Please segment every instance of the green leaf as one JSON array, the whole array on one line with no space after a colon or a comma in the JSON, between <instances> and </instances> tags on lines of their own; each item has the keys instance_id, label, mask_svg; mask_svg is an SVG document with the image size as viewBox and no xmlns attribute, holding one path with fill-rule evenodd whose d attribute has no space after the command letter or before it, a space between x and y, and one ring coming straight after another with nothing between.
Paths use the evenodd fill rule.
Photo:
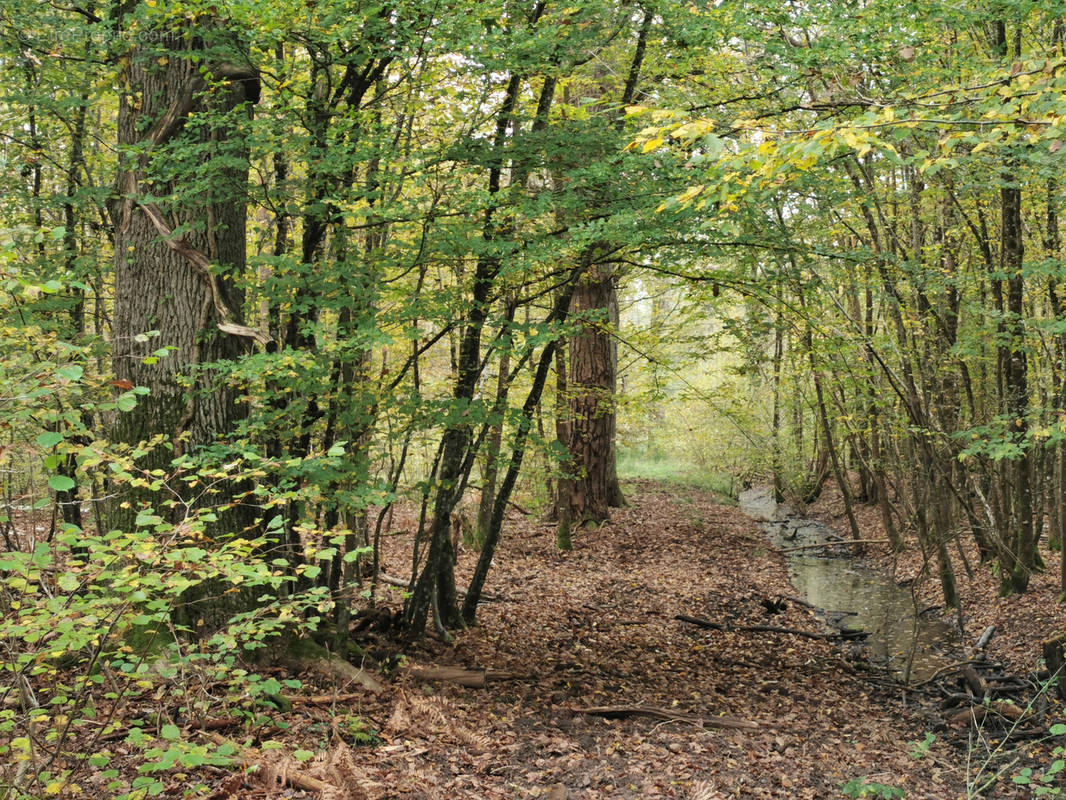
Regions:
<instances>
[{"instance_id":1,"label":"green leaf","mask_svg":"<svg viewBox=\"0 0 1066 800\"><path fill-rule=\"evenodd\" d=\"M46 432L38 435L36 442L39 447L51 449L63 441L64 437L62 433L56 432Z\"/></svg>"},{"instance_id":2,"label":"green leaf","mask_svg":"<svg viewBox=\"0 0 1066 800\"><path fill-rule=\"evenodd\" d=\"M167 724L162 727L160 731L162 738L173 741L179 739L181 734L178 726L171 724Z\"/></svg>"},{"instance_id":3,"label":"green leaf","mask_svg":"<svg viewBox=\"0 0 1066 800\"><path fill-rule=\"evenodd\" d=\"M57 369L57 374L66 380L73 382L79 381L84 376L84 368L78 364L68 364Z\"/></svg>"},{"instance_id":4,"label":"green leaf","mask_svg":"<svg viewBox=\"0 0 1066 800\"><path fill-rule=\"evenodd\" d=\"M49 478L48 485L57 492L62 492L69 491L75 488L76 484L70 477L63 475L54 475Z\"/></svg>"}]
</instances>

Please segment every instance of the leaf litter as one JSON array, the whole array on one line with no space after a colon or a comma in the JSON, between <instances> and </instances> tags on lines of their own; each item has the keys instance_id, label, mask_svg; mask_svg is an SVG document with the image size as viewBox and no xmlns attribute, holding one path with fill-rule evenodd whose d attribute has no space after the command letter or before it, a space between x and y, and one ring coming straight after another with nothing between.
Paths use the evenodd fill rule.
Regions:
<instances>
[{"instance_id":1,"label":"leaf litter","mask_svg":"<svg viewBox=\"0 0 1066 800\"><path fill-rule=\"evenodd\" d=\"M613 510L611 522L576 534L571 552L556 550L553 525L515 513L509 517L475 627L456 633L454 641L404 642L385 629L402 602L399 588L383 585L376 618L386 625L359 627L357 636L372 658L391 666L374 693L351 679L299 673L303 686L291 705L249 731L233 718L179 721L187 733L236 746L244 772L218 767L169 776L162 797L181 797L194 782L208 784L210 798L322 797L328 800L377 800L673 798L707 800L726 798L841 798L866 786L899 789L911 800L967 798L967 780L1012 764L984 797L1022 798L1031 796L1009 779L1027 763L1047 767L1052 741L1035 742L1026 761L995 726L944 727L944 714L923 696L869 671L860 645L751 628L772 628L819 634L828 632L813 610L783 599L794 593L781 558L750 518L699 490L638 480L627 486L628 507ZM1049 600L1040 596L1002 606L979 594L988 607L973 615L1028 632L1028 656L1017 633L1003 636L999 657L1016 666L1033 666L1034 631L1024 617L1030 605ZM382 556L385 573L404 575L412 543L399 514ZM464 586L478 554L462 547L457 564L457 584ZM278 665L257 670L280 679L291 678L298 667ZM677 614L712 621L721 629L708 629L678 621ZM1061 703L1044 709L1047 725L1062 718ZM902 572L917 567L909 562L894 565ZM136 697L122 713L136 713Z\"/></svg>"},{"instance_id":2,"label":"leaf litter","mask_svg":"<svg viewBox=\"0 0 1066 800\"><path fill-rule=\"evenodd\" d=\"M555 549L553 525L512 515L485 590L498 599L480 606L477 626L456 635L454 644L431 640L405 648L407 663L391 677L391 696L380 697L383 747L352 750L370 798L687 798L839 798L848 781L898 787L910 798L938 800L965 796L965 766L957 747L941 739L913 757L931 723L928 710L912 703L903 706L895 689L867 681L859 654L831 642L779 633L730 630L734 627L766 625L818 633L825 630L811 611L796 603L770 604L765 600L793 594L782 561L749 518L699 491L639 481L628 486L628 507L614 510L610 522L577 535L571 553ZM495 671L505 676L476 690L449 680L418 680L411 672L426 666ZM386 571L400 572L409 552L407 539L394 537L385 556ZM679 613L725 623L727 630L704 630L675 620ZM460 587L472 569L477 553L462 551L457 566ZM721 718L755 723L755 730L718 728ZM589 709L616 709L614 714L587 713Z\"/></svg>"}]
</instances>

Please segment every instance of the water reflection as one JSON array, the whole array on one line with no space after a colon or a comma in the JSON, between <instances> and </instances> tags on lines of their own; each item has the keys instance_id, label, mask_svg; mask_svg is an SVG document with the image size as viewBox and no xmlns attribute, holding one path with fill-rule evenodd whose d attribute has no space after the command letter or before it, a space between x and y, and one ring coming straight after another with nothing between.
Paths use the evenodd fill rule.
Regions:
<instances>
[{"instance_id":1,"label":"water reflection","mask_svg":"<svg viewBox=\"0 0 1066 800\"><path fill-rule=\"evenodd\" d=\"M784 553L792 584L801 598L825 611L831 619L850 629L862 629L868 633L869 658L873 663L886 666L902 677L914 681L924 680L952 660L948 653L959 646L953 629L943 622L918 616L910 592L879 571L869 568L850 555L850 548L837 547ZM774 503L770 490L759 488L742 493L739 499L742 510L761 523L772 543L783 550L841 539L840 535L815 520L796 518L788 507Z\"/></svg>"}]
</instances>

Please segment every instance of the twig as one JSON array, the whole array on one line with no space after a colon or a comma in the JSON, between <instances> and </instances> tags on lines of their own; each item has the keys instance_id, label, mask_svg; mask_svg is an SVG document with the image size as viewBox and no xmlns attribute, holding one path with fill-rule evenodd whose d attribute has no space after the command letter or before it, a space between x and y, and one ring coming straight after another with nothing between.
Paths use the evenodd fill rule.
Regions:
<instances>
[{"instance_id":1,"label":"twig","mask_svg":"<svg viewBox=\"0 0 1066 800\"><path fill-rule=\"evenodd\" d=\"M737 625L730 625L685 615L676 615L675 619L704 628L712 629L730 632L744 632L777 633L819 640L857 639L868 635L863 631L849 632L843 631L832 633L822 633L806 631L775 626L757 625L753 626Z\"/></svg>"},{"instance_id":2,"label":"twig","mask_svg":"<svg viewBox=\"0 0 1066 800\"><path fill-rule=\"evenodd\" d=\"M741 730L759 730L761 726L757 723L732 717L698 716L656 707L636 705L622 705L620 706L600 706L568 709L573 713L603 716L609 718L620 718L632 716L641 716L673 722L682 722L702 727L711 727Z\"/></svg>"}]
</instances>

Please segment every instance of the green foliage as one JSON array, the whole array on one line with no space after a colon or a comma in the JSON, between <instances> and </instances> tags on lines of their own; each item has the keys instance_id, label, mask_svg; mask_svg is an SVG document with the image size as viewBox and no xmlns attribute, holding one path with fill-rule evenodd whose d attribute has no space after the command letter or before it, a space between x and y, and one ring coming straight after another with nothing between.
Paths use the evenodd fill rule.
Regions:
<instances>
[{"instance_id":1,"label":"green foliage","mask_svg":"<svg viewBox=\"0 0 1066 800\"><path fill-rule=\"evenodd\" d=\"M282 578L270 562L255 555L263 540L234 539L209 550L196 546L198 521L190 518L175 526L161 521L157 514L141 513L142 526L134 531L93 535L66 528L51 546L42 542L30 553L10 552L0 562L0 603L6 611L0 626L3 684L19 688L20 710L6 712L0 728L11 741L12 755L36 767L57 759L69 738L101 727L101 742L130 724L120 710L134 702L149 702L161 710L174 707L185 720L244 710L254 720L257 708L271 708L282 690L280 682L250 673L243 666L253 654L288 633L309 634L330 604L327 592L318 588L277 599ZM224 748L187 741L178 725L167 724L130 728L125 740L142 758L141 773L230 762ZM173 614L193 589L201 584L260 597L255 608L234 615L227 626L196 643L174 627ZM84 771L107 767L108 750L81 753L73 764L68 761L63 782L68 789L85 779ZM34 778L48 794L48 779ZM102 719L100 704L112 709Z\"/></svg>"},{"instance_id":2,"label":"green foliage","mask_svg":"<svg viewBox=\"0 0 1066 800\"><path fill-rule=\"evenodd\" d=\"M687 463L670 454L660 452L644 456L624 449L619 455L618 468L620 477L624 479L646 479L702 489L717 494L724 500L735 499L737 488L734 475L712 472L706 463L702 464Z\"/></svg>"},{"instance_id":3,"label":"green foliage","mask_svg":"<svg viewBox=\"0 0 1066 800\"><path fill-rule=\"evenodd\" d=\"M855 778L842 785L841 789L844 795L851 798L883 798L883 800L902 800L905 796L905 792L899 788L859 778Z\"/></svg>"},{"instance_id":4,"label":"green foliage","mask_svg":"<svg viewBox=\"0 0 1066 800\"><path fill-rule=\"evenodd\" d=\"M1063 788L1063 777L1066 773L1066 748L1057 745L1052 752L1052 759L1049 765L1042 770L1029 767L1024 768L1012 777L1012 783L1019 785L1028 786L1033 797L1059 798L1066 797L1066 792ZM1066 724L1055 724L1049 730L1049 736L1066 736Z\"/></svg>"},{"instance_id":5,"label":"green foliage","mask_svg":"<svg viewBox=\"0 0 1066 800\"><path fill-rule=\"evenodd\" d=\"M910 742L912 748L909 754L912 759L919 760L928 756L929 750L936 740L936 735L930 732L927 732L922 742Z\"/></svg>"},{"instance_id":6,"label":"green foliage","mask_svg":"<svg viewBox=\"0 0 1066 800\"><path fill-rule=\"evenodd\" d=\"M1062 248L1055 233L1066 107L1059 4L1007 3L992 9L1017 36L995 41L988 8L930 3L656 3L653 15L626 3L453 3L441 14L422 3L308 3L296 0L105 4L101 9L13 0L1 15L0 67L0 419L0 469L4 469L3 667L21 703L3 708L5 733L44 791L88 768L114 772L112 753L83 754L78 765L60 765L67 730L90 725L90 698L153 700L158 717L128 732L146 768L137 785L108 788L131 797L162 792L159 772L227 756L189 744L171 707L202 711L209 686L225 686L225 703L254 721L285 704L280 685L249 673L239 658L330 621L342 639L391 507L406 500L446 514L461 492L531 452L541 473L518 484L544 504L566 455L552 431L567 400L549 386L537 408L523 408L540 359L576 330L552 317L553 302L589 268L609 270L619 284L619 435L623 474L665 478L731 495L751 481L799 491L831 439L845 451L846 466L903 488L916 472L927 481L914 495L982 499L966 520L998 513L993 539L1013 536L1012 466L1062 448ZM189 280L211 297L182 321L194 334L180 347L159 321L185 298L168 294L126 338L117 322L155 280L152 247L189 261ZM1003 199L1017 182L1024 190L1024 259L1016 274L1004 262ZM132 219L143 223L156 207L164 223L129 251L111 252ZM167 109L138 82L185 64ZM1024 356L1028 396L1018 401L1003 389L1005 365ZM922 542L933 553L964 517L958 509ZM426 578L454 595L454 566L444 558ZM410 564L419 569L445 544L418 539ZM825 431L813 404L813 376L825 384ZM138 121L116 149L120 111ZM244 232L215 217L237 207ZM216 418L188 421L222 397ZM118 379L129 357L141 384ZM219 341L231 346L223 359L203 355ZM115 258L141 262L118 279ZM229 232L241 255L217 252Z\"/></svg>"}]
</instances>

